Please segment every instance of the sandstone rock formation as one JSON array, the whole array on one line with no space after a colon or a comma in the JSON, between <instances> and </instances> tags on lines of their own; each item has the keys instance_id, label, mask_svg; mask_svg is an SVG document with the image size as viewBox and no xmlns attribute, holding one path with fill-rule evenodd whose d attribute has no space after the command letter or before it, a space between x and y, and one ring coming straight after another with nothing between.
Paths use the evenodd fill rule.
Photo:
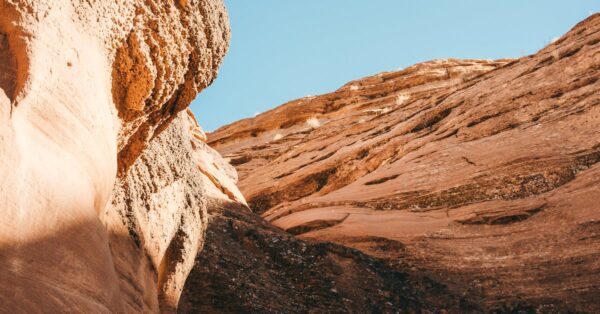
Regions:
<instances>
[{"instance_id":1,"label":"sandstone rock formation","mask_svg":"<svg viewBox=\"0 0 600 314\"><path fill-rule=\"evenodd\" d=\"M177 117L198 92L212 82L228 44L229 32L226 12L221 0L154 1L1 0L0 5L0 177L0 207L2 211L0 234L0 302L3 311L32 312L141 312L174 311L186 277L203 240L206 222L205 194L192 141L197 133L185 112ZM227 172L214 172L212 163L202 169L233 196L237 195L227 177Z\"/></svg>"},{"instance_id":2,"label":"sandstone rock formation","mask_svg":"<svg viewBox=\"0 0 600 314\"><path fill-rule=\"evenodd\" d=\"M203 244L207 220L206 208L212 209L222 202L226 202L247 208L244 200L236 186L237 177L234 169L203 141L202 132L191 112L181 112L166 129L152 141L130 168L126 176L117 180L111 204L106 210L105 223L110 226L115 226L109 242L111 250L122 285L122 290L134 295L139 291L155 292L146 287L147 276L154 277L158 276L158 298L164 310L174 310L177 306L179 296L196 257ZM138 305L134 304L130 310L134 311Z\"/></svg>"},{"instance_id":3,"label":"sandstone rock formation","mask_svg":"<svg viewBox=\"0 0 600 314\"><path fill-rule=\"evenodd\" d=\"M598 252L600 228L599 139L600 15L592 16L559 40L534 55L516 60L439 60L355 81L330 94L297 100L259 116L224 127L207 137L186 108L197 93L213 81L229 42L228 18L221 0L134 1L28 0L0 0L0 209L0 311L4 312L144 313L149 312L181 312L383 312L412 311L486 312L490 311L599 312L600 271ZM248 201L237 188L237 171L206 142L228 156L240 175L240 186Z\"/></svg>"},{"instance_id":4,"label":"sandstone rock formation","mask_svg":"<svg viewBox=\"0 0 600 314\"><path fill-rule=\"evenodd\" d=\"M419 64L401 71L385 73L351 82L333 93L296 100L253 118L234 123L209 134L209 143L236 165L240 178L239 186L253 210L275 225L308 241L329 241L357 249L393 269L415 276L430 276L441 294L464 296L481 311L600 312L600 263L598 258L600 222L600 135L600 13L582 22L560 39L533 55L514 60L483 61L471 60L440 60ZM228 215L229 228L244 230L245 218ZM218 286L220 294L233 293L242 283ZM261 288L247 284L244 288L260 294ZM449 303L438 308L452 308L453 297L448 297ZM382 294L395 293L393 289L382 289ZM216 231L231 236L236 231Z\"/></svg>"}]
</instances>

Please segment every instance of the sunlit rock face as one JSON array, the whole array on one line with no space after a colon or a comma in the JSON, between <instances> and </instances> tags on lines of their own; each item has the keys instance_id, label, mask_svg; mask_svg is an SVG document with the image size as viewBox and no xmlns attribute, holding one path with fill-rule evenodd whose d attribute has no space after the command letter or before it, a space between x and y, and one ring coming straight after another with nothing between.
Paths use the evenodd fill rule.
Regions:
<instances>
[{"instance_id":1,"label":"sunlit rock face","mask_svg":"<svg viewBox=\"0 0 600 314\"><path fill-rule=\"evenodd\" d=\"M305 240L330 241L358 249L398 269L414 274L429 274L441 284L438 296L463 295L461 311L474 311L466 304L477 304L478 311L523 312L598 312L600 228L600 136L600 15L596 14L580 23L564 36L533 55L514 60L437 60L351 82L332 93L292 101L256 117L239 121L207 135L210 143L236 166L240 177L239 186L253 210L275 225ZM396 292L383 289L383 294L393 296ZM389 303L402 304L390 296Z\"/></svg>"},{"instance_id":2,"label":"sunlit rock face","mask_svg":"<svg viewBox=\"0 0 600 314\"><path fill-rule=\"evenodd\" d=\"M228 19L221 0L153 1L2 0L0 4L0 208L2 212L0 235L0 301L3 309L24 312L57 312L66 309L76 312L143 312L174 311L189 265L203 238L205 213L202 190L190 182L191 170L183 161L183 156L168 156L154 169L164 180L149 188L144 186L159 179L144 177L144 169L132 166L151 145L151 154L161 150L178 155L186 147L173 148L173 142L159 136L200 91L213 81L229 41ZM155 215L151 206L143 215L137 212L135 201L121 198L126 181L130 192L147 193L148 202L160 203L170 215Z\"/></svg>"}]
</instances>

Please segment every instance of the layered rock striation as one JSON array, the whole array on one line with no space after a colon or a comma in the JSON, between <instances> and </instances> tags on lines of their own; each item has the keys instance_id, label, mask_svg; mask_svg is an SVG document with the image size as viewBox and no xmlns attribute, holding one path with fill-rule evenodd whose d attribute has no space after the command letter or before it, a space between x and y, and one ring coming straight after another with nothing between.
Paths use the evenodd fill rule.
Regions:
<instances>
[{"instance_id":1,"label":"layered rock striation","mask_svg":"<svg viewBox=\"0 0 600 314\"><path fill-rule=\"evenodd\" d=\"M600 15L596 14L580 23L564 36L533 55L513 60L437 60L351 82L332 93L295 100L263 114L231 124L209 134L209 143L236 165L240 178L239 186L254 211L276 226L306 240L321 242L328 241L357 249L395 269L403 270L412 275L427 274L452 294L467 297L483 311L598 312L600 308L598 301L600 266L598 262L600 207L597 201L600 190L600 138L597 131L600 126Z\"/></svg>"}]
</instances>

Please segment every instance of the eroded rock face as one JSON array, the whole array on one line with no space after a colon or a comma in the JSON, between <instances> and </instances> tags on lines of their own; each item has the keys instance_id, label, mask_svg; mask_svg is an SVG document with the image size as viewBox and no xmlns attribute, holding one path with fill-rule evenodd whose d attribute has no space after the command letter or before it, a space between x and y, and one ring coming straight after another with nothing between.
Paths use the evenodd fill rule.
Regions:
<instances>
[{"instance_id":1,"label":"eroded rock face","mask_svg":"<svg viewBox=\"0 0 600 314\"><path fill-rule=\"evenodd\" d=\"M198 92L213 80L228 43L229 33L225 8L220 0L160 1L87 1L65 0L52 1L0 0L0 131L0 207L2 211L0 234L0 299L3 309L24 312L55 312L67 308L75 312L152 312L173 310L193 256L202 240L205 218L201 190L193 183L192 168L180 155L166 156L153 168L132 167L145 150L150 158L158 158L160 150L180 154L187 146L175 147L174 130L159 140L159 135ZM163 205L170 216L156 216L160 200L173 201ZM136 193L149 193L144 204L135 200ZM153 171L161 173L163 181L144 176ZM139 206L148 206L143 213ZM118 198L130 194L130 199Z\"/></svg>"},{"instance_id":2,"label":"eroded rock face","mask_svg":"<svg viewBox=\"0 0 600 314\"><path fill-rule=\"evenodd\" d=\"M126 176L117 180L111 203L107 208L104 218L105 224L115 228L110 239L110 247L115 260L122 288L133 295L138 291L147 291L151 294L145 302L152 302L152 292L158 289L158 300L163 312L175 311L182 289L196 257L203 244L207 220L207 208L213 208L216 202L228 202L245 206L245 201L235 186L237 179L234 169L229 165L196 134L203 134L191 112L181 112L166 129L152 141L130 168ZM144 274L150 278L157 278L156 287L148 286L148 278L138 274ZM128 304L133 312L137 310L136 304Z\"/></svg>"},{"instance_id":3,"label":"eroded rock face","mask_svg":"<svg viewBox=\"0 0 600 314\"><path fill-rule=\"evenodd\" d=\"M439 60L416 65L401 71L381 74L351 82L333 93L296 100L251 119L242 120L209 134L209 143L234 163L240 176L239 186L253 210L275 225L306 240L330 241L358 249L394 268L413 274L430 274L453 294L468 297L482 310L562 312L567 311L599 312L600 275L598 263L600 207L597 201L600 194L600 138L597 131L600 126L600 15L596 14L578 25L566 35L534 55L515 60L482 61L470 60Z\"/></svg>"}]
</instances>

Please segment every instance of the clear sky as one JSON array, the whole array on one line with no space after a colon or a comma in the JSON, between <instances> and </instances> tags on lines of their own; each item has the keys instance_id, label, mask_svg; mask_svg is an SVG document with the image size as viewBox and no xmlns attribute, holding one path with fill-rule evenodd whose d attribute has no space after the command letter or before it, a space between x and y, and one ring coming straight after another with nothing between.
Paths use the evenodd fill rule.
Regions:
<instances>
[{"instance_id":1,"label":"clear sky","mask_svg":"<svg viewBox=\"0 0 600 314\"><path fill-rule=\"evenodd\" d=\"M215 82L198 96L191 107L205 131L212 131L221 126L271 109L288 101L309 95L316 95L332 91L349 81L384 71L392 71L423 61L440 58L467 58L492 59L523 56L537 51L590 15L600 11L600 0L427 0L224 0L229 12L232 34L230 48Z\"/></svg>"}]
</instances>

